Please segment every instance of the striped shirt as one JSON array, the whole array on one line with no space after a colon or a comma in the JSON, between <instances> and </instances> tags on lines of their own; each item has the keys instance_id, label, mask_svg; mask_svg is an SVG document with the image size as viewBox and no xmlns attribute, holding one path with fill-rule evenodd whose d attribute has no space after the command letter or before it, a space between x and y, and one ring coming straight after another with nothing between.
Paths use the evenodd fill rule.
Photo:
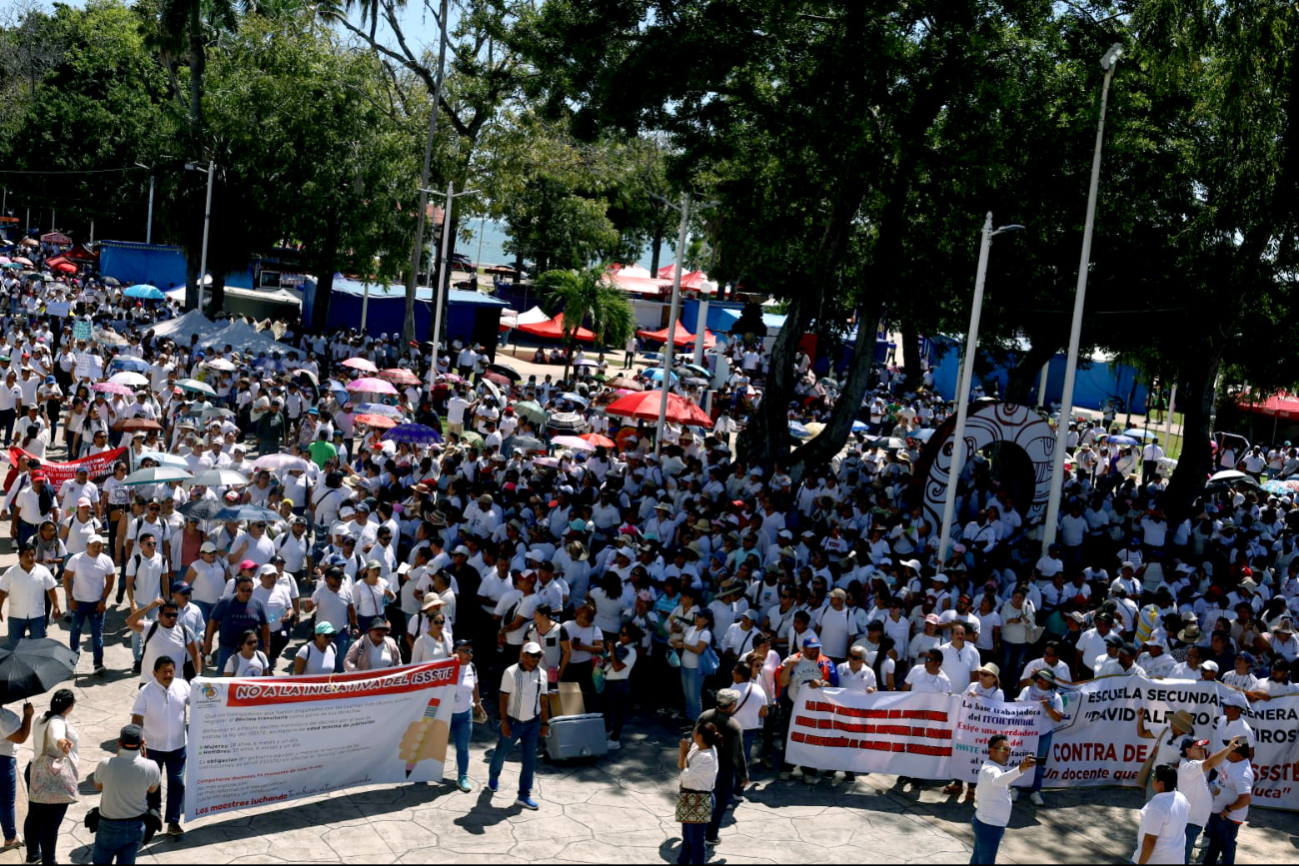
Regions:
<instances>
[{"instance_id":1,"label":"striped shirt","mask_svg":"<svg viewBox=\"0 0 1299 866\"><path fill-rule=\"evenodd\" d=\"M529 721L540 714L541 696L548 693L548 681L540 666L528 672L517 663L507 668L503 673L500 688L501 692L509 695L508 710L508 718L523 722Z\"/></svg>"}]
</instances>

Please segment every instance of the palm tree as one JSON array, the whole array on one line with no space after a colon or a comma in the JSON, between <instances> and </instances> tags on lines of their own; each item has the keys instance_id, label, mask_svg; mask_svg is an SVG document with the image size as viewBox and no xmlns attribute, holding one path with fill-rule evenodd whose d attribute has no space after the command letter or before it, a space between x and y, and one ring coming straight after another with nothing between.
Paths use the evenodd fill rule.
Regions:
<instances>
[{"instance_id":1,"label":"palm tree","mask_svg":"<svg viewBox=\"0 0 1299 866\"><path fill-rule=\"evenodd\" d=\"M636 321L632 305L623 291L605 279L606 268L601 265L578 270L552 270L541 274L535 282L538 288L549 295L549 305L553 310L562 309L564 316L563 329L565 345L571 350L577 329L582 326L584 320L589 320L597 343L623 346L636 330ZM566 360L564 378L568 377L569 365Z\"/></svg>"}]
</instances>

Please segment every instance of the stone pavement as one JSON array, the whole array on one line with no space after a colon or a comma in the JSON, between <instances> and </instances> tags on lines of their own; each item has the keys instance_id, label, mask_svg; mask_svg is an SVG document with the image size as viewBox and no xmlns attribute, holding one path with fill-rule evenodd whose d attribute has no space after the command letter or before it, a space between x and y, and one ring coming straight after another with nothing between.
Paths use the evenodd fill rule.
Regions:
<instances>
[{"instance_id":1,"label":"stone pavement","mask_svg":"<svg viewBox=\"0 0 1299 866\"><path fill-rule=\"evenodd\" d=\"M158 839L141 854L141 863L341 862L346 861L405 863L675 862L680 826L674 823L676 728L650 715L633 721L620 753L593 763L554 765L540 762L534 795L542 809L533 814L511 804L519 766L517 752L508 763L495 799L481 789L495 737L485 728L475 733L471 771L476 790L464 795L448 785L385 785L195 821L182 840ZM971 806L948 803L937 782L918 793L899 789L893 776L866 776L851 788L776 781L773 773L759 770L743 802L724 825L714 862L887 862L956 863L969 861ZM1002 849L1002 862L1119 862L1131 857L1140 795L1134 790L1048 792L1048 810L1020 803ZM109 753L135 692L121 609L109 613L108 675L90 676L91 654L85 650L73 688L79 700L70 720L80 734L83 799L68 811L59 852L64 863L88 861L91 840L80 820L97 799L88 777L98 761ZM1241 837L1240 862L1295 862L1299 838L1299 816L1256 810ZM0 853L0 863L22 863L21 849ZM24 768L32 755L28 744L20 749L19 766ZM20 784L19 826L27 808ZM47 707L48 699L35 700L38 713ZM0 566L8 567L14 557L3 555ZM53 635L67 637L60 623Z\"/></svg>"}]
</instances>

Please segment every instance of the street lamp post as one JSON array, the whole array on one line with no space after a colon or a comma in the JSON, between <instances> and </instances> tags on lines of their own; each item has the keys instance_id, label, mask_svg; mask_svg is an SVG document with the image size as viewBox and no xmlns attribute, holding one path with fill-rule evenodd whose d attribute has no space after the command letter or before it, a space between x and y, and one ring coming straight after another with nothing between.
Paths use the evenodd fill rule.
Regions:
<instances>
[{"instance_id":1,"label":"street lamp post","mask_svg":"<svg viewBox=\"0 0 1299 866\"><path fill-rule=\"evenodd\" d=\"M1061 403L1057 426L1057 439L1054 456L1053 469L1041 550L1046 552L1055 541L1063 488L1063 477L1069 419L1072 415L1075 380L1085 299L1100 169L1109 86L1117 63L1123 52L1123 45L1115 43L1100 60L1104 72L1100 112L1089 189L1084 231Z\"/></svg>"},{"instance_id":2,"label":"street lamp post","mask_svg":"<svg viewBox=\"0 0 1299 866\"><path fill-rule=\"evenodd\" d=\"M200 270L198 278L196 309L201 313L203 312L204 293L204 282L207 272L207 257L210 228L210 221L214 168L214 161L209 161L206 168L207 178L207 184L204 214L204 225L201 251ZM204 171L197 163L187 163L185 167L189 170Z\"/></svg>"},{"instance_id":3,"label":"street lamp post","mask_svg":"<svg viewBox=\"0 0 1299 866\"><path fill-rule=\"evenodd\" d=\"M152 228L152 220L154 196L155 176L151 167L136 161L135 166L150 171L150 181L147 216L146 231L146 244L151 244Z\"/></svg>"},{"instance_id":4,"label":"street lamp post","mask_svg":"<svg viewBox=\"0 0 1299 866\"><path fill-rule=\"evenodd\" d=\"M442 224L442 241L435 296L434 324L431 339L434 344L433 357L435 367L440 347L442 312L445 300L445 277L447 270L447 258L449 254L449 236L451 231L453 204L455 197L473 194L475 190L454 191L454 182L449 182L446 192L421 188L419 192L429 195L445 196L446 200Z\"/></svg>"},{"instance_id":5,"label":"street lamp post","mask_svg":"<svg viewBox=\"0 0 1299 866\"><path fill-rule=\"evenodd\" d=\"M687 192L682 195L677 246L677 255L678 261L674 269L667 339L664 352L664 361L663 376L661 383L661 396L655 436L655 454L660 452L666 419L666 415L675 344L674 339L679 313L680 287L687 229L691 203L691 194Z\"/></svg>"},{"instance_id":6,"label":"street lamp post","mask_svg":"<svg viewBox=\"0 0 1299 866\"><path fill-rule=\"evenodd\" d=\"M1022 230L1023 225L1006 225L994 230L992 226L992 213L988 211L981 233L981 241L966 349L961 366L961 374L957 396L957 414L952 441L952 454L945 496L942 526L938 551L939 568L945 562L954 518L957 488L965 457L965 445L964 434L974 366L978 343L978 335L988 259L992 238L1001 233Z\"/></svg>"}]
</instances>

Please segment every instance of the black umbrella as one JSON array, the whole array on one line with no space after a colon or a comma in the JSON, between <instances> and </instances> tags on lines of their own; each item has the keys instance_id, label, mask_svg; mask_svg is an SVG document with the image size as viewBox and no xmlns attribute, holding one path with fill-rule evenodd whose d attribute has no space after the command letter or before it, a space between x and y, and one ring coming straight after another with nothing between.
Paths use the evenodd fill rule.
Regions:
<instances>
[{"instance_id":1,"label":"black umbrella","mask_svg":"<svg viewBox=\"0 0 1299 866\"><path fill-rule=\"evenodd\" d=\"M121 285L119 281L115 278L110 276L103 279L103 283L108 286L117 287Z\"/></svg>"},{"instance_id":2,"label":"black umbrella","mask_svg":"<svg viewBox=\"0 0 1299 866\"><path fill-rule=\"evenodd\" d=\"M522 381L523 377L519 372L510 367L503 364L493 363L487 366L488 371L497 373L506 377L514 382Z\"/></svg>"},{"instance_id":3,"label":"black umbrella","mask_svg":"<svg viewBox=\"0 0 1299 866\"><path fill-rule=\"evenodd\" d=\"M54 639L43 638L39 639L22 639L14 646L0 646L0 703L11 703L45 693L52 689L59 683L71 678L74 673L76 657L66 644Z\"/></svg>"},{"instance_id":4,"label":"black umbrella","mask_svg":"<svg viewBox=\"0 0 1299 866\"><path fill-rule=\"evenodd\" d=\"M217 514L224 509L223 503L214 499L200 499L200 500L183 504L176 509L186 517L201 520L213 520Z\"/></svg>"}]
</instances>

